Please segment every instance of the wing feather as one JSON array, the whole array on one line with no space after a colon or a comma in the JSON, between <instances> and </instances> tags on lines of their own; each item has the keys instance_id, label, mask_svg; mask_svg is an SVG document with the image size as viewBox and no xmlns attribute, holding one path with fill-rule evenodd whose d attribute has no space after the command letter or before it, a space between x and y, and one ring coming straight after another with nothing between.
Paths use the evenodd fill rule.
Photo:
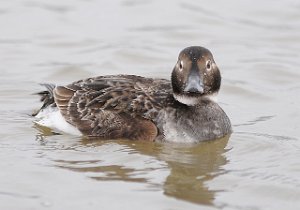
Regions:
<instances>
[{"instance_id":1,"label":"wing feather","mask_svg":"<svg viewBox=\"0 0 300 210\"><path fill-rule=\"evenodd\" d=\"M135 136L134 138L148 138L152 140L157 133L156 126L151 122L157 115L160 110L166 105L168 97L171 95L171 86L169 80L154 80L136 76L126 75L121 75L117 76L106 76L91 78L84 80L80 80L69 85L65 86L58 86L53 90L55 101L66 121L78 128L84 134L92 136L102 136L106 138L129 138ZM139 128L140 132L136 132L137 128Z\"/></svg>"}]
</instances>

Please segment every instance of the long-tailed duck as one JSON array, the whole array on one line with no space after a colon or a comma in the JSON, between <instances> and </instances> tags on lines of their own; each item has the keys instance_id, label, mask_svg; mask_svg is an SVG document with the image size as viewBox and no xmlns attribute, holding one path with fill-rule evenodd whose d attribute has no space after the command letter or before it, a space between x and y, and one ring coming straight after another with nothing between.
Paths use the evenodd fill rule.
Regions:
<instances>
[{"instance_id":1,"label":"long-tailed duck","mask_svg":"<svg viewBox=\"0 0 300 210\"><path fill-rule=\"evenodd\" d=\"M221 138L231 133L231 124L228 117L214 99L219 91L221 83L221 75L212 55L208 49L198 46L192 46L182 50L179 55L178 60L172 72L171 80L146 78L133 75L124 75L102 76L80 80L64 86L57 86L50 84L44 84L47 90L39 93L43 105L38 112L32 114L37 118L36 123L67 133L103 139L124 139L153 141L157 140L175 142L197 142Z\"/></svg>"}]
</instances>

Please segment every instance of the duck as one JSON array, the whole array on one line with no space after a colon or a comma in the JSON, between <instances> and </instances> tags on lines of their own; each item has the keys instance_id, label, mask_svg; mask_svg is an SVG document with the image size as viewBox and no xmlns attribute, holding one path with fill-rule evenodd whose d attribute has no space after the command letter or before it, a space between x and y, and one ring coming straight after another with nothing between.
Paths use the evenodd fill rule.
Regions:
<instances>
[{"instance_id":1,"label":"duck","mask_svg":"<svg viewBox=\"0 0 300 210\"><path fill-rule=\"evenodd\" d=\"M221 86L221 76L220 71L214 60L212 53L206 48L199 46L192 46L184 49L180 52L176 63L171 74L171 80L143 77L135 75L110 75L93 77L76 81L67 85L42 84L46 90L36 93L41 97L42 107L37 111L33 115L37 124L48 127L59 132L106 140L119 139L172 142L195 143L217 139L230 135L232 131L230 119L218 104L216 98Z\"/></svg>"}]
</instances>

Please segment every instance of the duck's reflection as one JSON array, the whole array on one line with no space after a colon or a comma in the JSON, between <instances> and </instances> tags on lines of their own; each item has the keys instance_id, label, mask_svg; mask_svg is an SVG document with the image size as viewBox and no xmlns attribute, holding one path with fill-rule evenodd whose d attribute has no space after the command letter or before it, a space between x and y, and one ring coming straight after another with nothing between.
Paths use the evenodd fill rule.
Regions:
<instances>
[{"instance_id":1,"label":"duck's reflection","mask_svg":"<svg viewBox=\"0 0 300 210\"><path fill-rule=\"evenodd\" d=\"M163 189L165 195L192 202L210 205L214 201L215 192L208 189L207 182L222 173L222 167L227 161L225 157L226 147L229 137L217 140L194 145L175 144L167 143L135 142L129 141L93 141L86 139L82 139L78 141L63 140L64 136L57 135L52 138L63 138L59 141L55 140L56 144L64 144L63 147L66 151L58 156L51 157L57 167L79 172L83 172L89 177L101 181L110 181L119 180L123 181L147 183L152 187L156 186L158 191ZM39 141L43 142L42 145L45 145L45 141L39 136ZM58 150L62 148L62 146L57 145Z\"/></svg>"},{"instance_id":2,"label":"duck's reflection","mask_svg":"<svg viewBox=\"0 0 300 210\"><path fill-rule=\"evenodd\" d=\"M226 146L230 137L228 136L218 140L189 145L181 144L166 143L149 146L150 145L137 144L131 145L131 147L143 154L154 156L158 159L167 163L170 173L165 180L163 184L163 188L166 195L192 202L210 205L213 201L215 192L210 190L206 185L208 181L223 173L222 166L228 163L224 154L227 151Z\"/></svg>"},{"instance_id":3,"label":"duck's reflection","mask_svg":"<svg viewBox=\"0 0 300 210\"><path fill-rule=\"evenodd\" d=\"M169 166L171 171L164 184L164 193L167 195L193 202L204 204L211 204L214 199L215 191L210 191L206 185L207 181L211 180L216 176L222 172L221 166L225 165L227 161L224 155L226 145L228 141L228 137L222 139L210 142L206 142L201 144L187 147L183 147L166 145L162 154L162 159L165 159Z\"/></svg>"}]
</instances>

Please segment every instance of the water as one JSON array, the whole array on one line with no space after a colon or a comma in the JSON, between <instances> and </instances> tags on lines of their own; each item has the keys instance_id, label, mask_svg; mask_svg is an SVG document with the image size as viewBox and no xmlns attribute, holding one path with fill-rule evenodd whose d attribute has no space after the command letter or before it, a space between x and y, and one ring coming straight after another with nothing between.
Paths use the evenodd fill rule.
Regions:
<instances>
[{"instance_id":1,"label":"water","mask_svg":"<svg viewBox=\"0 0 300 210\"><path fill-rule=\"evenodd\" d=\"M300 209L300 185L300 116L299 112L300 74L300 2L295 0L277 1L222 1L160 1L156 0L98 1L64 1L12 0L1 1L0 8L0 148L0 209L173 209L273 209ZM32 93L42 90L38 83L49 82L66 84L78 79L99 75L124 73L155 77L169 78L179 51L189 45L203 45L211 50L222 73L223 79L218 101L232 120L234 132L229 138L197 145L184 145L121 141L94 141L66 135L54 135L48 130L35 127L29 114L41 105Z\"/></svg>"}]
</instances>

